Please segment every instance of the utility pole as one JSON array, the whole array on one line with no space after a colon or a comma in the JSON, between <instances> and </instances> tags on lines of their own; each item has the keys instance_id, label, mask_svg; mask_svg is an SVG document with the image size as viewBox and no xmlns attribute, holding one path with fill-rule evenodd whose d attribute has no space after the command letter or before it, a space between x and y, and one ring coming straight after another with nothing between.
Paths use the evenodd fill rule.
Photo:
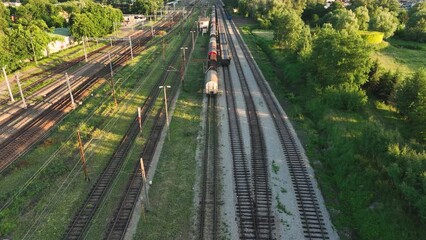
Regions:
<instances>
[{"instance_id":1,"label":"utility pole","mask_svg":"<svg viewBox=\"0 0 426 240\"><path fill-rule=\"evenodd\" d=\"M192 49L194 49L195 41L194 43L195 39L194 41L194 33L196 32L191 30L190 33L191 31L192 39Z\"/></svg>"},{"instance_id":2,"label":"utility pole","mask_svg":"<svg viewBox=\"0 0 426 240\"><path fill-rule=\"evenodd\" d=\"M141 174L144 188L145 196L146 202L145 200L147 210L149 210L150 206L149 202L148 191L146 177L144 166L143 159L141 156L140 161Z\"/></svg>"},{"instance_id":3,"label":"utility pole","mask_svg":"<svg viewBox=\"0 0 426 240\"><path fill-rule=\"evenodd\" d=\"M164 95L165 110L166 114L166 119L167 131L169 128L169 121L168 112L167 97L166 88L171 88L171 86L167 85L168 86L164 85L163 86L159 86L160 89L163 89ZM170 134L168 134L168 138L170 141Z\"/></svg>"},{"instance_id":4,"label":"utility pole","mask_svg":"<svg viewBox=\"0 0 426 240\"><path fill-rule=\"evenodd\" d=\"M2 68L3 72L6 82L7 86L10 96L12 102L14 102L15 101L13 95L10 85L7 75L5 70L6 66Z\"/></svg>"},{"instance_id":5,"label":"utility pole","mask_svg":"<svg viewBox=\"0 0 426 240\"><path fill-rule=\"evenodd\" d=\"M19 79L19 71L16 75L15 73L15 78L20 92L23 104L23 107L26 109L28 106L25 100L25 99L22 89Z\"/></svg>"},{"instance_id":6,"label":"utility pole","mask_svg":"<svg viewBox=\"0 0 426 240\"><path fill-rule=\"evenodd\" d=\"M77 132L79 148L81 157L81 161L83 166L83 170L85 175L85 179L86 181L90 181L90 178L89 178L87 169L86 160L85 158L83 146L80 133L80 130L77 131Z\"/></svg>"},{"instance_id":7,"label":"utility pole","mask_svg":"<svg viewBox=\"0 0 426 240\"><path fill-rule=\"evenodd\" d=\"M133 54L132 45L131 36L129 36L129 43L130 47L131 59L133 59Z\"/></svg>"},{"instance_id":8,"label":"utility pole","mask_svg":"<svg viewBox=\"0 0 426 240\"><path fill-rule=\"evenodd\" d=\"M86 64L88 62L87 55L86 47L85 42L85 38L84 35L82 41L83 39L83 46L84 52L85 60Z\"/></svg>"},{"instance_id":9,"label":"utility pole","mask_svg":"<svg viewBox=\"0 0 426 240\"><path fill-rule=\"evenodd\" d=\"M110 44L112 48L113 46L113 42L111 36L110 38Z\"/></svg>"},{"instance_id":10,"label":"utility pole","mask_svg":"<svg viewBox=\"0 0 426 240\"><path fill-rule=\"evenodd\" d=\"M115 85L113 77L114 77L112 64L111 55L109 51L108 54L108 55L110 63L109 66L110 64L111 78L112 92L114 100L115 106L116 108L118 105L118 103L116 98L115 89Z\"/></svg>"},{"instance_id":11,"label":"utility pole","mask_svg":"<svg viewBox=\"0 0 426 240\"><path fill-rule=\"evenodd\" d=\"M141 111L141 107L138 107L138 119L140 130L141 133L142 131L142 126Z\"/></svg>"},{"instance_id":12,"label":"utility pole","mask_svg":"<svg viewBox=\"0 0 426 240\"><path fill-rule=\"evenodd\" d=\"M151 22L151 35L154 36L154 32L152 20Z\"/></svg>"},{"instance_id":13,"label":"utility pole","mask_svg":"<svg viewBox=\"0 0 426 240\"><path fill-rule=\"evenodd\" d=\"M73 109L75 109L76 105L73 97L72 90L70 85L69 78L67 72L65 72L65 76L67 85L69 92L70 96Z\"/></svg>"},{"instance_id":14,"label":"utility pole","mask_svg":"<svg viewBox=\"0 0 426 240\"><path fill-rule=\"evenodd\" d=\"M183 57L184 63L184 65L186 61L185 54L185 50L189 49L187 48L189 47L181 47L181 48L183 52Z\"/></svg>"}]
</instances>

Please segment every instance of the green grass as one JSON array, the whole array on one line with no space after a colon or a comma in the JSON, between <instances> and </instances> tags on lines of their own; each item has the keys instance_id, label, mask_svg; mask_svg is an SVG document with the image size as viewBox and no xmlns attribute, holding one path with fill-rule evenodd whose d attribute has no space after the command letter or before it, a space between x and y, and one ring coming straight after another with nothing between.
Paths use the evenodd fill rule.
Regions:
<instances>
[{"instance_id":1,"label":"green grass","mask_svg":"<svg viewBox=\"0 0 426 240\"><path fill-rule=\"evenodd\" d=\"M252 32L253 34L266 40L273 40L273 31L269 30L265 30L255 29L256 30L252 30Z\"/></svg>"},{"instance_id":2,"label":"green grass","mask_svg":"<svg viewBox=\"0 0 426 240\"><path fill-rule=\"evenodd\" d=\"M145 215L146 219L141 218L135 238L152 239L171 239L175 238L184 239L189 239L191 226L190 221L191 217L194 213L193 204L193 188L195 180L195 171L196 167L195 154L197 143L197 138L201 120L200 112L202 107L202 95L199 91L203 78L202 63L193 62L189 64L187 73L185 77L185 89L179 97L170 127L170 141L166 141L164 145L150 191L150 196L151 210ZM200 36L197 40L193 58L197 59L205 57L205 47L208 38ZM200 51L200 43L204 47Z\"/></svg>"},{"instance_id":3,"label":"green grass","mask_svg":"<svg viewBox=\"0 0 426 240\"><path fill-rule=\"evenodd\" d=\"M380 50L373 54L373 58L378 59L379 62L385 69L393 71L399 71L406 75L414 72L417 70L426 66L426 43L417 43L401 40L391 39L388 43L383 46Z\"/></svg>"}]
</instances>

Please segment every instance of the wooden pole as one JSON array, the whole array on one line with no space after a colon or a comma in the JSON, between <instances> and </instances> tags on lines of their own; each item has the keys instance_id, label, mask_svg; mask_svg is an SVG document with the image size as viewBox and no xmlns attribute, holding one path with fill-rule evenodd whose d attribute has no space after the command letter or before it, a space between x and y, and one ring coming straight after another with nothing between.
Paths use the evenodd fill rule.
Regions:
<instances>
[{"instance_id":1,"label":"wooden pole","mask_svg":"<svg viewBox=\"0 0 426 240\"><path fill-rule=\"evenodd\" d=\"M86 181L90 181L90 178L89 178L87 169L85 156L84 153L83 146L81 138L80 132L79 130L77 131L79 147L81 157L81 161L83 166L83 170L85 175L85 179Z\"/></svg>"},{"instance_id":2,"label":"wooden pole","mask_svg":"<svg viewBox=\"0 0 426 240\"><path fill-rule=\"evenodd\" d=\"M132 45L131 36L129 36L129 40L130 48L131 57L133 60L134 56L133 58L133 52Z\"/></svg>"},{"instance_id":3,"label":"wooden pole","mask_svg":"<svg viewBox=\"0 0 426 240\"><path fill-rule=\"evenodd\" d=\"M83 47L85 59L85 62L88 62L87 55L86 47L85 42L85 38L84 35L82 41L83 39Z\"/></svg>"},{"instance_id":4,"label":"wooden pole","mask_svg":"<svg viewBox=\"0 0 426 240\"><path fill-rule=\"evenodd\" d=\"M154 34L153 23L151 21L151 35L154 36Z\"/></svg>"},{"instance_id":5,"label":"wooden pole","mask_svg":"<svg viewBox=\"0 0 426 240\"><path fill-rule=\"evenodd\" d=\"M69 92L70 96L73 109L75 109L76 105L73 97L72 90L70 85L69 78L67 72L65 72L65 76L67 85Z\"/></svg>"},{"instance_id":6,"label":"wooden pole","mask_svg":"<svg viewBox=\"0 0 426 240\"><path fill-rule=\"evenodd\" d=\"M3 72L6 82L7 86L10 96L12 102L14 102L15 101L13 95L10 85L5 69L5 67L2 68Z\"/></svg>"},{"instance_id":7,"label":"wooden pole","mask_svg":"<svg viewBox=\"0 0 426 240\"><path fill-rule=\"evenodd\" d=\"M142 108L138 107L138 119L140 128L140 132L142 132L142 124L141 113L141 109Z\"/></svg>"},{"instance_id":8,"label":"wooden pole","mask_svg":"<svg viewBox=\"0 0 426 240\"><path fill-rule=\"evenodd\" d=\"M23 107L26 109L28 106L25 100L25 99L22 89L19 79L19 71L16 75L15 73L15 78L20 92L23 104Z\"/></svg>"},{"instance_id":9,"label":"wooden pole","mask_svg":"<svg viewBox=\"0 0 426 240\"><path fill-rule=\"evenodd\" d=\"M142 156L140 159L140 162L141 172L143 183L144 189L146 200L145 202L147 207L147 209L148 211L150 207L148 193L147 184L145 172L143 160Z\"/></svg>"},{"instance_id":10,"label":"wooden pole","mask_svg":"<svg viewBox=\"0 0 426 240\"><path fill-rule=\"evenodd\" d=\"M166 120L168 140L170 141L169 125L168 109L167 98L166 88L170 88L170 86L163 86L164 94L165 109L166 115Z\"/></svg>"}]
</instances>

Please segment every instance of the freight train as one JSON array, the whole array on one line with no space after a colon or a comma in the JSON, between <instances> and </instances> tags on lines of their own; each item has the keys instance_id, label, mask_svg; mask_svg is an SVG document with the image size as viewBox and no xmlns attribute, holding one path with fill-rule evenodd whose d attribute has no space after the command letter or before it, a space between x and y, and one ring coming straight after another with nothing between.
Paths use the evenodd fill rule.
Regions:
<instances>
[{"instance_id":1,"label":"freight train","mask_svg":"<svg viewBox=\"0 0 426 240\"><path fill-rule=\"evenodd\" d=\"M205 79L206 83L205 87L205 91L207 95L216 95L218 92L218 86L219 80L217 71L218 63L219 62L224 66L229 66L231 59L228 43L226 37L225 28L222 15L220 9L218 12L215 5L213 5L211 14L210 19L210 35L208 55L208 68Z\"/></svg>"}]
</instances>

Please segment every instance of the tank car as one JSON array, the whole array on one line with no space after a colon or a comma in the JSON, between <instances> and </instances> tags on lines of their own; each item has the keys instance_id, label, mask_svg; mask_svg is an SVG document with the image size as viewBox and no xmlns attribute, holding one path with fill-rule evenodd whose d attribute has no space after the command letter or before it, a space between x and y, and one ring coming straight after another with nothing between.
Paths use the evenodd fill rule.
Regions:
<instances>
[{"instance_id":1,"label":"tank car","mask_svg":"<svg viewBox=\"0 0 426 240\"><path fill-rule=\"evenodd\" d=\"M216 70L214 69L210 69L212 70L208 70L206 74L206 80L205 91L207 95L216 95L218 92L218 75Z\"/></svg>"}]
</instances>

